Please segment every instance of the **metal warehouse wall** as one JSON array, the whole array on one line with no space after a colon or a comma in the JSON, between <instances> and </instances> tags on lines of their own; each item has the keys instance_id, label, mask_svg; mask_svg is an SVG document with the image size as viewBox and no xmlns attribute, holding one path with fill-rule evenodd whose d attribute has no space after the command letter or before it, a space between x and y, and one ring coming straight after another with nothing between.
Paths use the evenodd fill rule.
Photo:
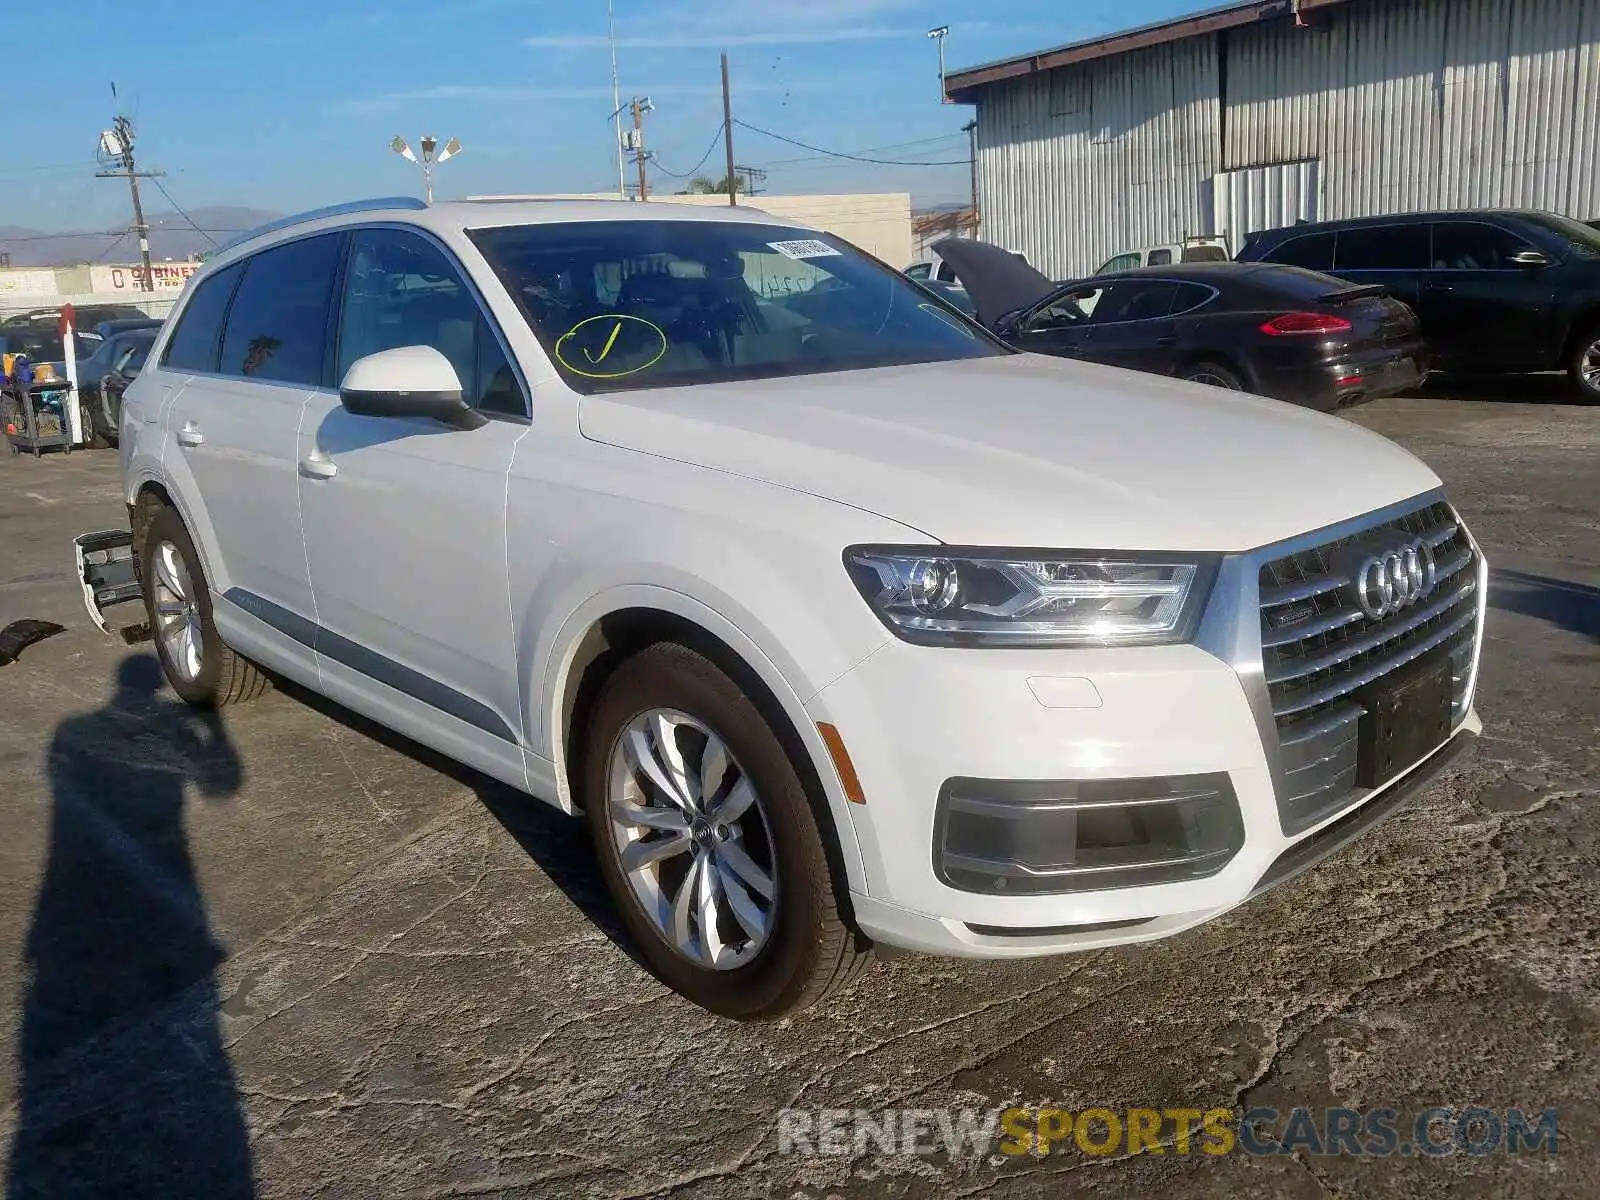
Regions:
<instances>
[{"instance_id":1,"label":"metal warehouse wall","mask_svg":"<svg viewBox=\"0 0 1600 1200\"><path fill-rule=\"evenodd\" d=\"M1508 205L1548 208L1583 218L1600 217L1600 0L1366 0L1328 11L1320 29L1296 29L1288 18L1072 66L985 89L978 102L981 237L1023 250L1046 271L1061 276L1088 272L1118 251L1215 229L1210 180L1219 172L1299 160L1320 160L1317 213L1326 218L1421 209Z\"/></svg>"}]
</instances>

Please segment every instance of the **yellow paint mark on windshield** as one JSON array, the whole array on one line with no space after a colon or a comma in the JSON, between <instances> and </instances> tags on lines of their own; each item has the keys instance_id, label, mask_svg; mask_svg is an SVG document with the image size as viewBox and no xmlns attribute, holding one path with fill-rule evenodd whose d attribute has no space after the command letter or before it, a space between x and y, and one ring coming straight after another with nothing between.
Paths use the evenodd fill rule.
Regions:
<instances>
[{"instance_id":1,"label":"yellow paint mark on windshield","mask_svg":"<svg viewBox=\"0 0 1600 1200\"><path fill-rule=\"evenodd\" d=\"M657 362L666 354L669 343L665 333L656 323L633 315L611 313L590 317L578 322L556 341L554 351L559 364L576 375L596 379L613 379L625 377L645 370ZM624 327L628 322L643 327L641 346L617 349ZM610 360L615 353L620 362L642 357L642 361L611 370L598 371L593 369ZM609 332L597 352L594 348L593 339L585 335L592 329L597 335L604 322L612 322ZM574 361L573 348L581 352L582 364Z\"/></svg>"}]
</instances>

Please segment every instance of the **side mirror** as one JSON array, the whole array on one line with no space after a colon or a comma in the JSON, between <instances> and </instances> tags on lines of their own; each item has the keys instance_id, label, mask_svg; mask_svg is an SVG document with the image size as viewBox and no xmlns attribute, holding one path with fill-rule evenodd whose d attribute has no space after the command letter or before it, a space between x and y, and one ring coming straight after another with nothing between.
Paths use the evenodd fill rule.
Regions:
<instances>
[{"instance_id":1,"label":"side mirror","mask_svg":"<svg viewBox=\"0 0 1600 1200\"><path fill-rule=\"evenodd\" d=\"M1537 250L1528 249L1513 254L1510 258L1510 263L1518 267L1529 269L1536 269L1550 266L1550 259L1543 253Z\"/></svg>"},{"instance_id":2,"label":"side mirror","mask_svg":"<svg viewBox=\"0 0 1600 1200\"><path fill-rule=\"evenodd\" d=\"M477 429L488 423L488 418L464 403L461 383L448 359L434 347L418 345L389 349L360 358L351 365L340 386L341 405L352 414L376 417L419 417L435 420L448 427L463 430Z\"/></svg>"}]
</instances>

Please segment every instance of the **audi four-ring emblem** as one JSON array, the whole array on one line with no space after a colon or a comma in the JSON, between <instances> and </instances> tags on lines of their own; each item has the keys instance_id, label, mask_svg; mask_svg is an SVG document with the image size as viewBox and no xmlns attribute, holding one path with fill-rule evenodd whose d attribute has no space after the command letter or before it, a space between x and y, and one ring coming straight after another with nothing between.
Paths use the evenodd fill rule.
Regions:
<instances>
[{"instance_id":1,"label":"audi four-ring emblem","mask_svg":"<svg viewBox=\"0 0 1600 1200\"><path fill-rule=\"evenodd\" d=\"M1361 563L1355 578L1357 596L1363 612L1371 619L1380 619L1406 609L1429 595L1433 591L1436 580L1436 563L1432 547L1425 539L1417 538L1399 547L1370 556Z\"/></svg>"}]
</instances>

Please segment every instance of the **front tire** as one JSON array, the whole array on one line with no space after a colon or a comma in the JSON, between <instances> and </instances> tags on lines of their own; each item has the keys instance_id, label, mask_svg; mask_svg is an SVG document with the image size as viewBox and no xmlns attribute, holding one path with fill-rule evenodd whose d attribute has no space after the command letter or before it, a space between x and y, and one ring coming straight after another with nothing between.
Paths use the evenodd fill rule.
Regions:
<instances>
[{"instance_id":1,"label":"front tire","mask_svg":"<svg viewBox=\"0 0 1600 1200\"><path fill-rule=\"evenodd\" d=\"M681 645L662 643L648 648L622 663L603 685L595 701L582 762L583 801L602 872L633 942L656 975L690 1000L719 1015L740 1020L766 1020L809 1006L852 981L870 958L869 946L841 914L815 805L777 735L742 688L706 657Z\"/></svg>"},{"instance_id":2,"label":"front tire","mask_svg":"<svg viewBox=\"0 0 1600 1200\"><path fill-rule=\"evenodd\" d=\"M214 626L210 589L189 532L175 510L164 505L153 514L143 540L139 563L148 620L162 668L175 693L186 702L199 707L220 708L254 699L271 687L267 677L256 667L226 646Z\"/></svg>"},{"instance_id":3,"label":"front tire","mask_svg":"<svg viewBox=\"0 0 1600 1200\"><path fill-rule=\"evenodd\" d=\"M1595 325L1578 338L1569 365L1569 374L1583 403L1600 404L1600 325Z\"/></svg>"}]
</instances>

